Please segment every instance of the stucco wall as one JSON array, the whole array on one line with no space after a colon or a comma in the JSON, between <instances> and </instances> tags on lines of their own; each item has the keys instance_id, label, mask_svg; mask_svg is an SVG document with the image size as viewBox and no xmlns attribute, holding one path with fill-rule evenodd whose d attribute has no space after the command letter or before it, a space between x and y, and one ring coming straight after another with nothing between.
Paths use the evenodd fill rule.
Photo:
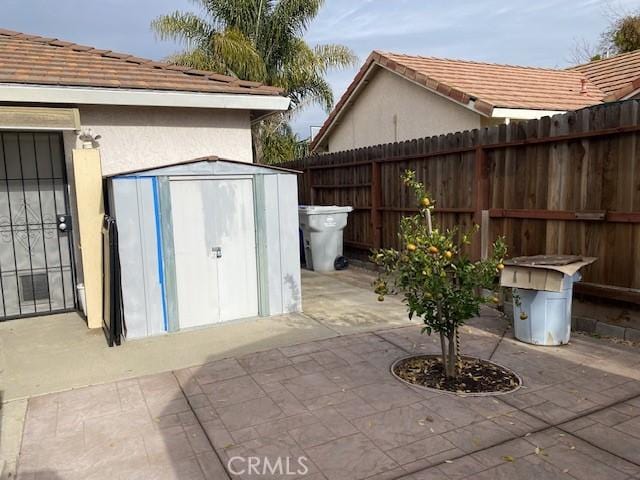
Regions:
<instances>
[{"instance_id":1,"label":"stucco wall","mask_svg":"<svg viewBox=\"0 0 640 480\"><path fill-rule=\"evenodd\" d=\"M480 115L469 110L404 79L398 75L380 68L370 81L363 89L353 104L339 120L339 125L334 126L328 137L328 151L332 152L379 144L471 129L480 127Z\"/></svg>"},{"instance_id":2,"label":"stucco wall","mask_svg":"<svg viewBox=\"0 0 640 480\"><path fill-rule=\"evenodd\" d=\"M234 160L252 162L250 119L248 111L232 110L213 110L181 108L152 108L101 106L80 107L80 119L83 130L90 129L92 134L102 136L98 141L102 162L103 174L107 175L145 168L159 166L191 160L199 157L211 155Z\"/></svg>"}]
</instances>

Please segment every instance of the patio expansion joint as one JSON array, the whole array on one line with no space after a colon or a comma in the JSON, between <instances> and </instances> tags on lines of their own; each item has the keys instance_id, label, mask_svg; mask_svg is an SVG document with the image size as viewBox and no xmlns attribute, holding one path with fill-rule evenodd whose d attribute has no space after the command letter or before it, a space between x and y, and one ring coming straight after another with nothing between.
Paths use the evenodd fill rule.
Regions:
<instances>
[{"instance_id":1,"label":"patio expansion joint","mask_svg":"<svg viewBox=\"0 0 640 480\"><path fill-rule=\"evenodd\" d=\"M527 412L527 414L546 425L539 428L531 430L524 435L514 436L497 443L453 457L444 461L437 462L428 466L409 471L390 480L401 480L408 476L420 473L425 471L466 457L481 452L500 446L519 439L526 439L530 435L543 432L555 428L559 430L564 434L577 438L594 448L640 468L640 464L613 452L584 438L579 435L579 431L571 432L561 426L589 416L630 401L640 398L640 394L636 394L627 397L604 406L586 411L561 422L555 423L550 423L531 413ZM511 404L503 397L498 399L519 411L520 409Z\"/></svg>"},{"instance_id":2,"label":"patio expansion joint","mask_svg":"<svg viewBox=\"0 0 640 480\"><path fill-rule=\"evenodd\" d=\"M197 424L204 434L211 449L214 453L218 459L228 478L228 479L232 478L226 464L223 460L218 451L213 444L200 418L197 414L191 402L190 398L185 391L181 383L175 373L175 371L170 371L184 397L191 412L195 418ZM202 471L202 467L200 466L200 467Z\"/></svg>"},{"instance_id":3,"label":"patio expansion joint","mask_svg":"<svg viewBox=\"0 0 640 480\"><path fill-rule=\"evenodd\" d=\"M510 324L507 324L504 328L504 329L500 337L500 338L494 347L491 353L488 358L488 360L492 360L493 357L502 343L505 337L505 336L510 329L511 328Z\"/></svg>"},{"instance_id":4,"label":"patio expansion joint","mask_svg":"<svg viewBox=\"0 0 640 480\"><path fill-rule=\"evenodd\" d=\"M602 446L597 445L589 440L584 438L579 434L579 430L571 432L561 426L590 416L633 400L640 398L640 394L635 394L609 404L596 408L587 410L575 416L556 424L552 424L543 430L551 428L556 428L564 433L575 437L595 448L603 451L624 461L632 464L640 468L640 463L634 461L626 458ZM539 417L531 412L525 412L529 415L539 421L546 423ZM513 407L509 402L503 399L504 402Z\"/></svg>"}]
</instances>

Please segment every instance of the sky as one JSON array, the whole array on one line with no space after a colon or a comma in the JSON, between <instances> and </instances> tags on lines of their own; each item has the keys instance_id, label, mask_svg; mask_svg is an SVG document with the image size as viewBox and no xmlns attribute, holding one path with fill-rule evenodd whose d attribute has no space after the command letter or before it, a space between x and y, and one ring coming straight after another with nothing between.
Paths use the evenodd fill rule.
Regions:
<instances>
[{"instance_id":1,"label":"sky","mask_svg":"<svg viewBox=\"0 0 640 480\"><path fill-rule=\"evenodd\" d=\"M607 27L610 10L627 11L640 8L640 0L329 0L325 0L325 5L307 32L306 39L310 44L339 43L349 47L358 55L360 65L374 49L410 54L543 67L564 67L571 64L572 51L577 41L598 42L600 33ZM189 0L0 0L0 27L30 33L48 36L154 59L161 59L180 49L179 45L158 40L150 28L150 22L159 15L178 10L199 11L196 3ZM311 126L320 126L327 115L320 107L309 107L294 117L294 128L301 137L308 137ZM328 74L337 101L358 70L359 66Z\"/></svg>"}]
</instances>

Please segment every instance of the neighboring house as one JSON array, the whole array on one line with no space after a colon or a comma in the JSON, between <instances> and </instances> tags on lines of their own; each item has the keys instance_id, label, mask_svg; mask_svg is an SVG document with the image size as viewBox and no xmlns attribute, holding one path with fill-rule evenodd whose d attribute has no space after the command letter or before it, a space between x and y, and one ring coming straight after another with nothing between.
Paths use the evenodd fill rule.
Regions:
<instances>
[{"instance_id":1,"label":"neighboring house","mask_svg":"<svg viewBox=\"0 0 640 480\"><path fill-rule=\"evenodd\" d=\"M272 175L272 179L295 175L266 167L240 167L252 162L251 125L257 118L288 109L289 99L277 88L209 72L199 71L54 39L0 29L0 320L74 310L84 302L90 328L102 326L102 290L101 238L103 197L114 197L112 190L103 191L103 177L123 178L133 172L173 165L165 171L156 170L153 183L141 182L128 208L135 209L145 218L153 218L147 207L165 214L161 221L169 223L173 190L162 190L162 183L187 174L200 180L228 181L223 190L242 194L224 198L225 220L237 230L233 215L257 214L243 219L242 227L253 233L262 224L263 235L276 235L279 226L270 224L277 216L259 213L277 204L278 198L264 197L264 182L277 191L276 184L259 175ZM283 282L284 272L268 270L259 252L224 252L226 263L239 260L232 255L252 257L245 261L256 277L270 276L272 283ZM159 253L170 233L159 223L144 231L160 249L155 253L143 252L147 261L155 260L160 284L169 270ZM181 191L180 209L174 208L174 216L183 209L198 209L200 217L189 211L190 218L207 222L207 228L212 229L211 213L191 193ZM248 300L253 305L260 301L260 314L300 308L296 298L280 309L264 307L266 298ZM205 196L222 187L220 183L191 183L191 189ZM297 255L297 228L290 227L281 234L292 238L295 248L286 247L285 256ZM293 271L285 279L294 287L299 280L299 272ZM174 166L205 156L185 171ZM286 215L297 220L294 199ZM215 242L217 233L207 230L207 242ZM152 205L147 204L147 187L152 186ZM214 266L197 275L217 275ZM121 234L120 241L126 244L138 242ZM209 250L194 263L214 257ZM193 234L203 233L204 225L196 225ZM129 224L121 230L136 231L136 224ZM255 238L244 238L246 245L255 245ZM126 221L136 221L136 215L128 215ZM233 197L241 203L236 212ZM238 312L257 312L257 307ZM287 256L286 262L300 262ZM268 295L260 283L261 295ZM295 189L286 196L295 198ZM280 243L271 254L280 252ZM213 292L199 292L206 297Z\"/></svg>"},{"instance_id":2,"label":"neighboring house","mask_svg":"<svg viewBox=\"0 0 640 480\"><path fill-rule=\"evenodd\" d=\"M311 143L311 151L317 153L332 152L459 131L562 113L635 94L640 88L640 53L636 52L564 70L493 64L470 61L414 56L374 51L368 58Z\"/></svg>"}]
</instances>

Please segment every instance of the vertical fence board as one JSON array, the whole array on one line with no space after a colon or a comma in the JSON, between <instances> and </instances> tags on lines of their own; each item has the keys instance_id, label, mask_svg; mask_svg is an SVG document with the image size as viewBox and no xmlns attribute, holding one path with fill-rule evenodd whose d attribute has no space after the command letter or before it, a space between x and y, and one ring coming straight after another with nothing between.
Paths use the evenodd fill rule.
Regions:
<instances>
[{"instance_id":1,"label":"vertical fence board","mask_svg":"<svg viewBox=\"0 0 640 480\"><path fill-rule=\"evenodd\" d=\"M490 239L503 234L507 239L511 255L559 253L595 256L600 260L585 270L585 280L592 283L640 290L640 103L636 99L624 102L601 105L562 115L480 129L363 148L296 160L282 165L303 171L298 180L300 203L335 204L351 205L356 208L345 231L345 245L359 249L398 246L397 228L400 218L416 211L415 197L401 182L400 176L408 168L414 169L436 203L436 218L444 227L465 229L480 221L480 211L490 209ZM583 219L584 215L592 215L591 220ZM472 253L479 255L477 246Z\"/></svg>"}]
</instances>

